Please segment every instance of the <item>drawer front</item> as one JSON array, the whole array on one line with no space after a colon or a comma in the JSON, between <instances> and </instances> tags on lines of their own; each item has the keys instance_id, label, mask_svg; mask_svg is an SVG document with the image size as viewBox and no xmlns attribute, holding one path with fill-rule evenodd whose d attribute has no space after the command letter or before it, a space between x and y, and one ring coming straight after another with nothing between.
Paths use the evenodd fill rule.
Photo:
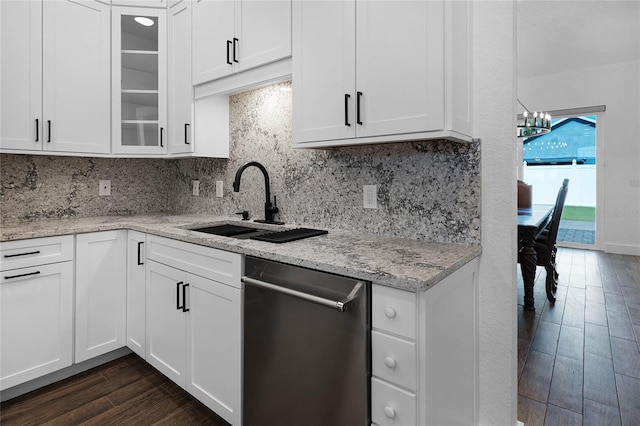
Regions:
<instances>
[{"instance_id":1,"label":"drawer front","mask_svg":"<svg viewBox=\"0 0 640 426\"><path fill-rule=\"evenodd\" d=\"M0 243L0 270L5 271L14 269L54 263L71 260L73 259L74 244L73 235L29 239L4 242Z\"/></svg>"},{"instance_id":2,"label":"drawer front","mask_svg":"<svg viewBox=\"0 0 640 426\"><path fill-rule=\"evenodd\" d=\"M157 236L148 235L146 255L147 259L152 260L197 275L241 289L241 280L242 256L238 254Z\"/></svg>"},{"instance_id":3,"label":"drawer front","mask_svg":"<svg viewBox=\"0 0 640 426\"><path fill-rule=\"evenodd\" d=\"M417 425L417 417L416 398L415 394L406 391L372 377L371 402L371 411L372 421L381 426L413 426Z\"/></svg>"},{"instance_id":4,"label":"drawer front","mask_svg":"<svg viewBox=\"0 0 640 426\"><path fill-rule=\"evenodd\" d=\"M416 378L417 374L416 361L416 349L415 342L408 341L376 331L372 331L372 374L377 377L414 391L416 390Z\"/></svg>"},{"instance_id":5,"label":"drawer front","mask_svg":"<svg viewBox=\"0 0 640 426\"><path fill-rule=\"evenodd\" d=\"M396 334L411 339L415 339L416 321L416 293L379 285L372 285L372 324L373 328Z\"/></svg>"}]
</instances>

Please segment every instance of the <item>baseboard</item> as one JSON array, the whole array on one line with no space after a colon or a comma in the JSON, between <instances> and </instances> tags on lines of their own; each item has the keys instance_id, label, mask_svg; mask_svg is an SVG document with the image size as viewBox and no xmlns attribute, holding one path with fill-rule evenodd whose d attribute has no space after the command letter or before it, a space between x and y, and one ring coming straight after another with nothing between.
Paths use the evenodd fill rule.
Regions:
<instances>
[{"instance_id":1,"label":"baseboard","mask_svg":"<svg viewBox=\"0 0 640 426\"><path fill-rule=\"evenodd\" d=\"M605 243L605 252L608 253L620 254L625 255L640 256L640 246L636 245L622 244L609 243Z\"/></svg>"},{"instance_id":2,"label":"baseboard","mask_svg":"<svg viewBox=\"0 0 640 426\"><path fill-rule=\"evenodd\" d=\"M27 393L67 378L132 353L128 347L124 347L77 364L75 364L63 369L4 390L0 392L0 401L5 401Z\"/></svg>"}]
</instances>

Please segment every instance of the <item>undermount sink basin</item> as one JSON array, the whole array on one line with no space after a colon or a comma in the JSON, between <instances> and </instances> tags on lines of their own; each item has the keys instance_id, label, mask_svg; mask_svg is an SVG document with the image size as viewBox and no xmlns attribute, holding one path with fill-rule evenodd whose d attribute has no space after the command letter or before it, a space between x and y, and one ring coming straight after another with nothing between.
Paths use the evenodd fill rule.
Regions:
<instances>
[{"instance_id":1,"label":"undermount sink basin","mask_svg":"<svg viewBox=\"0 0 640 426\"><path fill-rule=\"evenodd\" d=\"M199 228L191 229L192 231L201 232L209 234L229 237L238 238L248 238L252 236L264 233L269 231L262 228L247 226L228 224L222 224L218 225L210 226Z\"/></svg>"},{"instance_id":2,"label":"undermount sink basin","mask_svg":"<svg viewBox=\"0 0 640 426\"><path fill-rule=\"evenodd\" d=\"M239 239L252 239L275 243L283 243L311 237L327 234L327 230L322 230L307 228L300 228L276 231L266 229L257 227L229 224L220 224L211 226L190 229L190 230L209 234L234 238Z\"/></svg>"}]
</instances>

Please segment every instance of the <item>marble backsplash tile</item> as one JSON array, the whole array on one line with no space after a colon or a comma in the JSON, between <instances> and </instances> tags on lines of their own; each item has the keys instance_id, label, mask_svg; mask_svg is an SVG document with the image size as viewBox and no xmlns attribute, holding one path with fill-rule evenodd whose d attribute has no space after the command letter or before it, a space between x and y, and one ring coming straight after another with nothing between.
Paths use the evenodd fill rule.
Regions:
<instances>
[{"instance_id":1,"label":"marble backsplash tile","mask_svg":"<svg viewBox=\"0 0 640 426\"><path fill-rule=\"evenodd\" d=\"M197 158L174 160L150 159L117 159L0 154L0 220L32 220L44 218L161 212L230 215L248 209L252 219L264 217L264 177L254 166L244 171L240 193L233 193L232 184L236 170L247 161L259 161L269 171L272 195L276 195L280 213L275 217L287 223L377 233L386 235L445 242L480 243L480 146L475 143L467 145L445 141L404 143L336 148L329 150L297 150L290 147L292 120L290 81L232 96L230 100L230 159ZM363 209L362 186L377 184L378 209ZM112 179L112 196L98 197L99 179ZM191 196L191 180L201 181L200 197ZM215 197L215 183L218 179L224 182L224 197Z\"/></svg>"}]
</instances>

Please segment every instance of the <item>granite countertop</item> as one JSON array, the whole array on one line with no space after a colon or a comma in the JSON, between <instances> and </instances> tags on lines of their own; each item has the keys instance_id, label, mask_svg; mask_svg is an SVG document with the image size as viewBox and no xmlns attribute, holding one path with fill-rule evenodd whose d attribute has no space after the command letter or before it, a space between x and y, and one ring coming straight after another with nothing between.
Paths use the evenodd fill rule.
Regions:
<instances>
[{"instance_id":1,"label":"granite countertop","mask_svg":"<svg viewBox=\"0 0 640 426\"><path fill-rule=\"evenodd\" d=\"M233 223L241 225L245 223L236 218L202 215L157 215L95 217L46 220L30 222L5 222L1 224L0 241L6 241L120 229L129 229L228 251L244 254L347 276L397 288L418 291L426 290L480 254L482 249L479 245L441 243L390 237L329 229L329 234L281 244L231 238L201 233L185 229L219 223ZM267 229L282 230L305 226L289 224L283 226L251 224Z\"/></svg>"}]
</instances>

